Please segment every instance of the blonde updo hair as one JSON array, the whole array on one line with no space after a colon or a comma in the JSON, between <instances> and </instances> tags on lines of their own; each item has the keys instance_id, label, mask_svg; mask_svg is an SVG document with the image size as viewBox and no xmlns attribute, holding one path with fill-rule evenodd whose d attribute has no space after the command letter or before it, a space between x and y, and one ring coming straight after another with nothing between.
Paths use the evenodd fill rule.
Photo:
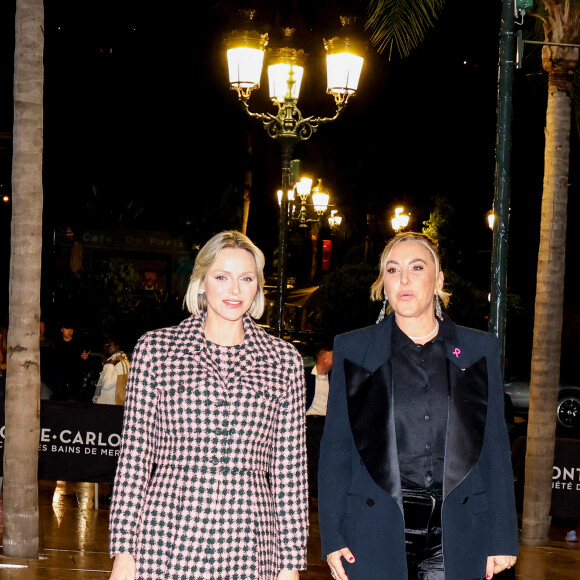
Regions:
<instances>
[{"instance_id":1,"label":"blonde updo hair","mask_svg":"<svg viewBox=\"0 0 580 580\"><path fill-rule=\"evenodd\" d=\"M264 275L265 257L261 250L245 235L237 231L224 231L212 237L201 249L198 253L184 300L186 306L190 313L194 315L207 311L207 298L205 293L199 293L200 286L221 251L225 249L242 249L248 251L253 257L256 265L258 290L253 302L248 312L253 318L258 319L262 316L265 307L264 286Z\"/></svg>"},{"instance_id":2,"label":"blonde updo hair","mask_svg":"<svg viewBox=\"0 0 580 580\"><path fill-rule=\"evenodd\" d=\"M415 232L403 232L398 234L389 241L382 253L380 259L380 270L379 275L371 287L371 300L377 301L381 301L385 299L384 284L384 279L388 262L392 251L398 244L408 242L415 242L425 247L429 252L435 265L435 278L436 280L441 270L439 253L435 242L428 236L424 234ZM452 293L445 292L443 288L434 290L443 306L447 307ZM392 308L388 305L386 311L387 314L391 312Z\"/></svg>"}]
</instances>

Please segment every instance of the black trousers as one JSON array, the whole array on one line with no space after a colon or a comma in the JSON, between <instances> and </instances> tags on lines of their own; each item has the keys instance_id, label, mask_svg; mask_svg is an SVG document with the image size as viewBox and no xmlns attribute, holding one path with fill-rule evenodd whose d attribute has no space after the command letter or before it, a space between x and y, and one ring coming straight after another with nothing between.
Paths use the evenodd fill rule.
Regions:
<instances>
[{"instance_id":1,"label":"black trousers","mask_svg":"<svg viewBox=\"0 0 580 580\"><path fill-rule=\"evenodd\" d=\"M405 523L405 541L408 571L408 580L445 580L442 549L442 531L441 518L442 494L441 490L428 491L402 488ZM515 578L514 570L510 569L493 576L499 580L505 580Z\"/></svg>"},{"instance_id":2,"label":"black trousers","mask_svg":"<svg viewBox=\"0 0 580 580\"><path fill-rule=\"evenodd\" d=\"M402 492L405 523L405 542L409 580L444 580L444 573L442 547L441 509L442 503L442 491L413 490L404 488Z\"/></svg>"}]
</instances>

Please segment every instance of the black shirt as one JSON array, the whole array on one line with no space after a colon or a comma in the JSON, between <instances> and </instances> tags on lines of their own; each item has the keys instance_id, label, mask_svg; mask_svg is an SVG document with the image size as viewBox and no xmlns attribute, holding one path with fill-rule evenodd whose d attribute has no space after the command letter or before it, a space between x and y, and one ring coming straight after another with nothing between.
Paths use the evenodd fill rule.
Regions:
<instances>
[{"instance_id":1,"label":"black shirt","mask_svg":"<svg viewBox=\"0 0 580 580\"><path fill-rule=\"evenodd\" d=\"M82 374L82 369L81 365L84 361L81 357L82 349L74 338L68 341L59 338L55 343L54 372L57 389L67 387L77 390L81 388Z\"/></svg>"},{"instance_id":2,"label":"black shirt","mask_svg":"<svg viewBox=\"0 0 580 580\"><path fill-rule=\"evenodd\" d=\"M449 381L444 339L452 333L451 323L446 319L440 323L438 335L432 340L424 345L417 345L394 324L392 332L392 367L395 421L398 455L402 484L404 488L441 489L443 484L443 474L449 395Z\"/></svg>"}]
</instances>

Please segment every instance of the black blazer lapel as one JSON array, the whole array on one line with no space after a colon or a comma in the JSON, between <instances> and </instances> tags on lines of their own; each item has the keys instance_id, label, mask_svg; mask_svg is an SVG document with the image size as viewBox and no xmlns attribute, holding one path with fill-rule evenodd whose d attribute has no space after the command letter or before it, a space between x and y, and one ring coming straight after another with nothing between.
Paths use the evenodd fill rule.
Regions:
<instances>
[{"instance_id":1,"label":"black blazer lapel","mask_svg":"<svg viewBox=\"0 0 580 580\"><path fill-rule=\"evenodd\" d=\"M393 412L391 378L391 365L390 360L385 361L376 371L372 372L345 358L344 365L349 419L355 444L364 465L375 482L392 496L402 509L401 487Z\"/></svg>"},{"instance_id":2,"label":"black blazer lapel","mask_svg":"<svg viewBox=\"0 0 580 580\"><path fill-rule=\"evenodd\" d=\"M450 389L450 396L446 442L443 489L444 496L448 495L466 476L475 465L480 455L483 439L487 412L488 392L488 385L487 362L485 356L466 369L461 369L452 361L447 360Z\"/></svg>"}]
</instances>

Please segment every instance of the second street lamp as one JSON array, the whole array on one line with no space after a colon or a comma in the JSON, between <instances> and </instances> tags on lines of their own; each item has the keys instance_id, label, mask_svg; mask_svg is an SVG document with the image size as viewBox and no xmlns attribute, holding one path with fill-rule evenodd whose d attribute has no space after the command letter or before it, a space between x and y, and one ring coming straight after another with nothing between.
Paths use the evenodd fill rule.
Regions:
<instances>
[{"instance_id":1,"label":"second street lamp","mask_svg":"<svg viewBox=\"0 0 580 580\"><path fill-rule=\"evenodd\" d=\"M301 228L306 228L310 225L319 222L330 206L330 195L326 188L322 185L322 179L318 179L318 184L312 189L312 178L304 177L294 184L294 189L289 189L287 193L288 205L288 223ZM342 221L342 217L334 217L338 210L332 210L328 219L329 225L333 224L332 227L338 227ZM283 192L280 188L277 192L278 204L281 208ZM308 197L311 197L311 203L308 203ZM308 216L311 215L315 214L314 218ZM297 193L299 200L295 199ZM331 223L331 217L334 218Z\"/></svg>"},{"instance_id":2,"label":"second street lamp","mask_svg":"<svg viewBox=\"0 0 580 580\"><path fill-rule=\"evenodd\" d=\"M248 115L261 121L268 135L280 144L282 161L282 190L279 226L278 285L276 312L276 334L281 337L284 331L284 303L286 288L286 267L288 224L288 191L293 185L290 181L290 165L295 144L310 138L320 125L333 121L341 115L350 96L356 94L363 63L364 46L349 35L350 19L341 16L342 29L341 34L324 43L327 54L327 92L335 97L336 111L333 117L303 117L297 106L304 68L305 55L303 51L285 47L268 52L268 70L271 101L278 107L278 114L250 112L248 103L252 90L259 88L265 49L269 37L250 30L232 32L227 39L227 55L231 89L237 92L239 101ZM293 29L285 28L284 34L286 41L291 38ZM252 20L253 11L246 15Z\"/></svg>"}]
</instances>

